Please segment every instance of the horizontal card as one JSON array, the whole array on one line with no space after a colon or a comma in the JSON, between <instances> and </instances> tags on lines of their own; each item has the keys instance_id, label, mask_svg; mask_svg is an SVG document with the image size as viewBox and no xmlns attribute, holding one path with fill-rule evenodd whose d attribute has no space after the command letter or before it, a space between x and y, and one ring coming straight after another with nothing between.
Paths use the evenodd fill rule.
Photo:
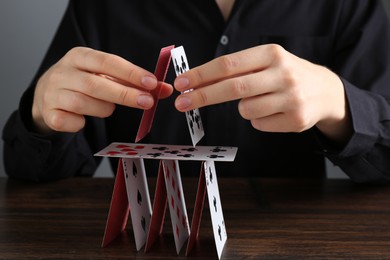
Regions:
<instances>
[{"instance_id":1,"label":"horizontal card","mask_svg":"<svg viewBox=\"0 0 390 260\"><path fill-rule=\"evenodd\" d=\"M96 153L95 156L126 158L135 158L156 159L173 160L212 161L234 161L238 148L236 147L210 146L198 146L194 147L190 145L175 145L153 144L129 143L124 143L114 142L102 150Z\"/></svg>"}]
</instances>

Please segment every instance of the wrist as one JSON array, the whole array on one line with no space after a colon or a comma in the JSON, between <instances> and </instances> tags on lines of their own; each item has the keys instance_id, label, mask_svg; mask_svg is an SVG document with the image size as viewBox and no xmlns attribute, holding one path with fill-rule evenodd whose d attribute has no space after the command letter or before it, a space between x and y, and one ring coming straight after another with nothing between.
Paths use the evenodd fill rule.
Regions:
<instances>
[{"instance_id":1,"label":"wrist","mask_svg":"<svg viewBox=\"0 0 390 260\"><path fill-rule=\"evenodd\" d=\"M35 101L32 106L31 112L32 120L32 131L33 131L40 134L49 134L53 132L53 130L45 123L44 119L41 114L39 110L35 104L34 106Z\"/></svg>"},{"instance_id":2,"label":"wrist","mask_svg":"<svg viewBox=\"0 0 390 260\"><path fill-rule=\"evenodd\" d=\"M328 111L323 118L317 122L316 127L329 139L337 144L341 145L346 143L352 135L352 125L350 113L347 99L345 93L344 87L342 81L337 75L332 72L332 76L330 78L327 90L328 95L325 95L324 102L324 111Z\"/></svg>"}]
</instances>

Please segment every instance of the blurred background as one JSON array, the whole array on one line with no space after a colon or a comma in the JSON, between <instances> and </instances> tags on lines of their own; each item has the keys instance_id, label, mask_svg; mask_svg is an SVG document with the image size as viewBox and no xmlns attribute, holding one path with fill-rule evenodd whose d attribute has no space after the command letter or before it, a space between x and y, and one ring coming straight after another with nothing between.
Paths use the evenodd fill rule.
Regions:
<instances>
[{"instance_id":1,"label":"blurred background","mask_svg":"<svg viewBox=\"0 0 390 260\"><path fill-rule=\"evenodd\" d=\"M0 129L2 130L10 114L17 109L19 100L23 92L27 87L32 79L50 43L65 10L68 0L58 0L54 1L50 0L1 0L0 3L0 77L1 81L0 96ZM339 168L334 166L327 160L327 173L329 178L346 178L346 176ZM109 167L107 160L105 159L94 177L112 177L113 175ZM1 139L0 146L0 177L5 176L3 165L3 142ZM382 0L384 3L390 15L390 0Z\"/></svg>"}]
</instances>

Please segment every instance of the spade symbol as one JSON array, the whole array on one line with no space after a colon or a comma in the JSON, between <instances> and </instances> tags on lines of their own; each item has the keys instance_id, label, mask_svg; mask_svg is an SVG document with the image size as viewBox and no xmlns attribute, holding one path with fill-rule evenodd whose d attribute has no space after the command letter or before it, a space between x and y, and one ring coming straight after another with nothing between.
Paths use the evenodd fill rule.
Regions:
<instances>
[{"instance_id":1,"label":"spade symbol","mask_svg":"<svg viewBox=\"0 0 390 260\"><path fill-rule=\"evenodd\" d=\"M213 183L213 177L211 169L211 167L209 167L209 178L211 183Z\"/></svg>"},{"instance_id":2,"label":"spade symbol","mask_svg":"<svg viewBox=\"0 0 390 260\"><path fill-rule=\"evenodd\" d=\"M137 201L140 206L142 202L142 197L140 192L141 191L137 190Z\"/></svg>"},{"instance_id":3,"label":"spade symbol","mask_svg":"<svg viewBox=\"0 0 390 260\"><path fill-rule=\"evenodd\" d=\"M182 55L181 58L182 62L181 67L183 71L183 72L187 70L187 66L184 60L184 58Z\"/></svg>"},{"instance_id":4,"label":"spade symbol","mask_svg":"<svg viewBox=\"0 0 390 260\"><path fill-rule=\"evenodd\" d=\"M217 211L217 205L216 198L217 197L213 196L213 203L215 210L216 213Z\"/></svg>"},{"instance_id":5,"label":"spade symbol","mask_svg":"<svg viewBox=\"0 0 390 260\"><path fill-rule=\"evenodd\" d=\"M218 233L220 240L221 242L222 240L221 227L222 226L218 225Z\"/></svg>"},{"instance_id":6,"label":"spade symbol","mask_svg":"<svg viewBox=\"0 0 390 260\"><path fill-rule=\"evenodd\" d=\"M176 74L177 72L179 75L180 71L180 68L179 67L176 59L174 59L175 67Z\"/></svg>"},{"instance_id":7,"label":"spade symbol","mask_svg":"<svg viewBox=\"0 0 390 260\"><path fill-rule=\"evenodd\" d=\"M134 162L133 165L133 176L136 177L137 177L137 168Z\"/></svg>"},{"instance_id":8,"label":"spade symbol","mask_svg":"<svg viewBox=\"0 0 390 260\"><path fill-rule=\"evenodd\" d=\"M145 231L146 221L144 216L142 216L141 221L141 226L145 233Z\"/></svg>"}]
</instances>

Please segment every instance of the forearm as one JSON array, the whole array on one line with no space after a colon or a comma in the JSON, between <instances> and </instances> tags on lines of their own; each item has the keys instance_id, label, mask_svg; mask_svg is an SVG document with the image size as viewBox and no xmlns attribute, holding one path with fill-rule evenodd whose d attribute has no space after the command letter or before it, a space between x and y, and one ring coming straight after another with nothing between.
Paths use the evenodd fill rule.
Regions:
<instances>
[{"instance_id":1,"label":"forearm","mask_svg":"<svg viewBox=\"0 0 390 260\"><path fill-rule=\"evenodd\" d=\"M25 129L21 120L19 111L15 111L9 120L3 132L4 146L4 164L6 172L9 177L14 178L31 181L46 181L60 179L75 176L92 176L97 167L98 161L92 155L90 150L86 142L81 133L72 134L56 133L46 137L42 137L32 133Z\"/></svg>"}]
</instances>

